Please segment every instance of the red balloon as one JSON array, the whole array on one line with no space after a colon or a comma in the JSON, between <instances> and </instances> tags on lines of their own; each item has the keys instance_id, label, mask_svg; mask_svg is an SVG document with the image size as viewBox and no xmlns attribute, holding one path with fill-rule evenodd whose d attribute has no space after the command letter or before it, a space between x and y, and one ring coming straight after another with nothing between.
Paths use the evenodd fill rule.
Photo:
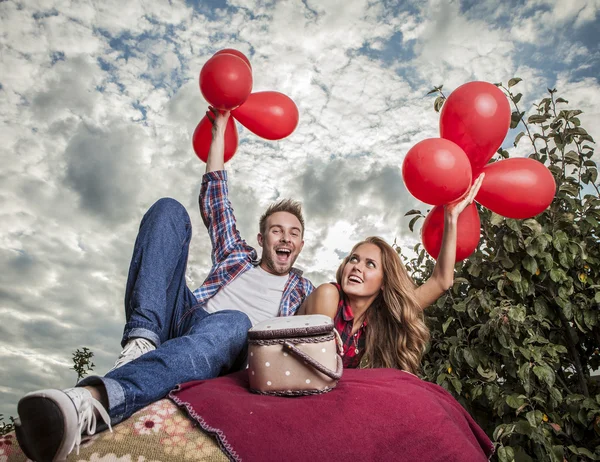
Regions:
<instances>
[{"instance_id":1,"label":"red balloon","mask_svg":"<svg viewBox=\"0 0 600 462\"><path fill-rule=\"evenodd\" d=\"M522 219L532 217L542 212L552 203L556 190L556 184L552 174L545 165L538 161L530 158L514 158L496 162L484 168L485 176L476 198L479 203L496 213L509 218Z\"/></svg>"},{"instance_id":2,"label":"red balloon","mask_svg":"<svg viewBox=\"0 0 600 462\"><path fill-rule=\"evenodd\" d=\"M295 129L298 123L299 117L298 109L293 100L281 93L274 91L265 91L251 94L243 105L232 111L232 115L244 126L257 135L263 138L271 140L278 140L289 136Z\"/></svg>"},{"instance_id":3,"label":"red balloon","mask_svg":"<svg viewBox=\"0 0 600 462\"><path fill-rule=\"evenodd\" d=\"M443 106L440 118L440 136L452 141L461 147L471 161L474 177L476 177L501 145L509 129L511 114L510 107L507 97L498 87L490 83L477 81L464 84L452 92Z\"/></svg>"},{"instance_id":4,"label":"red balloon","mask_svg":"<svg viewBox=\"0 0 600 462\"><path fill-rule=\"evenodd\" d=\"M480 218L475 203L471 203L463 211L458 218L457 227L456 260L458 262L468 258L476 249L480 239ZM430 211L425 220L421 231L423 244L426 250L433 258L437 259L441 248L444 226L444 206L436 206Z\"/></svg>"},{"instance_id":5,"label":"red balloon","mask_svg":"<svg viewBox=\"0 0 600 462\"><path fill-rule=\"evenodd\" d=\"M251 93L253 80L251 70L244 60L237 56L227 53L223 53L214 56L209 59L202 68L199 80L201 92L204 97L213 107L223 110L231 110L243 104Z\"/></svg>"},{"instance_id":6,"label":"red balloon","mask_svg":"<svg viewBox=\"0 0 600 462\"><path fill-rule=\"evenodd\" d=\"M241 52L237 50L229 48L216 52L214 56L221 54L231 54L236 56L240 58L252 69L249 59Z\"/></svg>"},{"instance_id":7,"label":"red balloon","mask_svg":"<svg viewBox=\"0 0 600 462\"><path fill-rule=\"evenodd\" d=\"M423 202L433 205L439 205L451 202L459 198L467 191L471 184L472 174L469 160L463 150L453 142L440 138L430 138L419 142L409 150L403 162L402 173L406 187L413 196Z\"/></svg>"},{"instance_id":8,"label":"red balloon","mask_svg":"<svg viewBox=\"0 0 600 462\"><path fill-rule=\"evenodd\" d=\"M205 115L195 129L192 140L193 148L196 154L203 162L207 162L209 150L212 139L212 124L206 115ZM238 144L238 134L234 119L230 117L228 120L225 135L224 162L228 162L236 152Z\"/></svg>"}]
</instances>

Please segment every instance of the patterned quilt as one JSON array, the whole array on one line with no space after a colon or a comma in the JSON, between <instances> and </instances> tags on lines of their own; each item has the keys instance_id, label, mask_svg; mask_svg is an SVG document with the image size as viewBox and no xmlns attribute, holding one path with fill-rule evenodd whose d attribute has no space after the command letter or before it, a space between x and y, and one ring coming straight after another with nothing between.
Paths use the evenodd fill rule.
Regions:
<instances>
[{"instance_id":1,"label":"patterned quilt","mask_svg":"<svg viewBox=\"0 0 600 462\"><path fill-rule=\"evenodd\" d=\"M213 438L202 431L169 399L163 399L139 411L123 422L113 427L113 432L106 431L88 438L82 443L78 456L75 451L69 456L68 461L89 462L175 462L185 461L219 462L228 460ZM29 460L19 448L15 435L12 433L0 438L0 462L23 462Z\"/></svg>"}]
</instances>

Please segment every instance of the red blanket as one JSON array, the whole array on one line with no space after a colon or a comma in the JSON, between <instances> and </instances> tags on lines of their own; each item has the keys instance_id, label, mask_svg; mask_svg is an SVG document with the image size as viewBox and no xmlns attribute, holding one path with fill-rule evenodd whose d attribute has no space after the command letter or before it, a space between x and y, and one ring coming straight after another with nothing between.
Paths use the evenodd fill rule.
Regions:
<instances>
[{"instance_id":1,"label":"red blanket","mask_svg":"<svg viewBox=\"0 0 600 462\"><path fill-rule=\"evenodd\" d=\"M258 395L249 392L246 370L215 379L185 383L169 396L198 422L203 430L215 436L223 449L233 461L349 461L485 461L492 455L493 447L488 437L454 398L440 386L419 379L407 373L390 369L347 369L335 390L325 394L299 397L282 397Z\"/></svg>"}]
</instances>

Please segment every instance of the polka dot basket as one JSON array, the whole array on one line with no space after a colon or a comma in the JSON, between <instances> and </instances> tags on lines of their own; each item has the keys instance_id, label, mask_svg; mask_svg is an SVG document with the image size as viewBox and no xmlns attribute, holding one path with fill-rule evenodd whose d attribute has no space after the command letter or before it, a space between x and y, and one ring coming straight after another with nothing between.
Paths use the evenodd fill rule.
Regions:
<instances>
[{"instance_id":1,"label":"polka dot basket","mask_svg":"<svg viewBox=\"0 0 600 462\"><path fill-rule=\"evenodd\" d=\"M303 316L280 317L265 321L254 326L249 332L248 369L250 390L257 393L284 396L292 396L324 393L334 389L342 375L341 342L330 317L322 315L307 315Z\"/></svg>"}]
</instances>

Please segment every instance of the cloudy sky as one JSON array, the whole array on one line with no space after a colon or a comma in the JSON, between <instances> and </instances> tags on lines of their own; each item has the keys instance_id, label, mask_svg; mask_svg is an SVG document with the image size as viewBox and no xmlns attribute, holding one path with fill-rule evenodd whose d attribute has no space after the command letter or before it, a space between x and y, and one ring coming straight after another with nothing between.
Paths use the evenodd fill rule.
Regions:
<instances>
[{"instance_id":1,"label":"cloudy sky","mask_svg":"<svg viewBox=\"0 0 600 462\"><path fill-rule=\"evenodd\" d=\"M243 237L256 245L257 219L268 203L288 196L303 201L307 223L306 246L297 263L316 284L330 280L342 257L358 239L375 234L410 247L419 237L409 232L404 212L420 206L407 192L401 180L401 162L408 149L418 141L438 135L438 118L427 90L443 83L446 94L467 81L507 82L512 76L522 77L523 108L544 97L546 88L556 86L572 108L583 109L582 122L595 138L600 139L600 99L599 0L459 1L274 0L269 2L250 0L0 0L0 345L0 413L14 416L18 398L25 392L41 388L73 386L77 375L70 369L72 351L85 345L94 351L97 372L104 373L117 357L124 318L122 302L129 260L141 215L155 200L169 195L187 206L195 228L187 279L192 290L202 282L209 268L210 246L197 209L197 196L204 167L191 150L191 134L207 108L197 85L201 66L220 48L235 48L247 54L253 65L254 91L278 90L292 97L300 109L300 125L289 138L275 142L264 141L240 127L240 147L229 165L231 198ZM513 155L526 155L523 141ZM510 132L504 146L510 147L516 133Z\"/></svg>"}]
</instances>

